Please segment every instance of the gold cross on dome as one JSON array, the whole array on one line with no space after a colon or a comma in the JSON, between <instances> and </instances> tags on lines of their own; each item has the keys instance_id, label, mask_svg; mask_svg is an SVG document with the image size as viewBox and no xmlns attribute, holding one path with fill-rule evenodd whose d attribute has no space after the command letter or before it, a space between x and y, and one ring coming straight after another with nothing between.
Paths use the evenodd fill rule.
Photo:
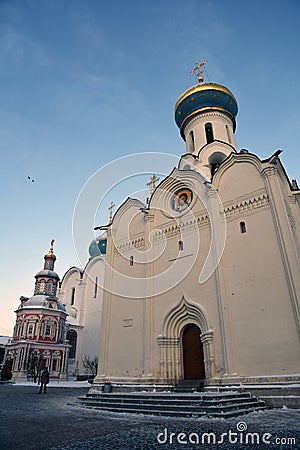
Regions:
<instances>
[{"instance_id":1,"label":"gold cross on dome","mask_svg":"<svg viewBox=\"0 0 300 450\"><path fill-rule=\"evenodd\" d=\"M191 73L195 74L197 77L199 83L203 83L204 79L203 75L202 77L203 70L202 72L201 67L205 66L207 63L207 61L205 59L201 64L200 60L197 60L196 62L196 66L192 69Z\"/></svg>"},{"instance_id":2,"label":"gold cross on dome","mask_svg":"<svg viewBox=\"0 0 300 450\"><path fill-rule=\"evenodd\" d=\"M112 201L110 205L108 208L108 209L110 213L109 219L109 223L113 222L112 221L112 215L113 209L115 206L115 205Z\"/></svg>"},{"instance_id":3,"label":"gold cross on dome","mask_svg":"<svg viewBox=\"0 0 300 450\"><path fill-rule=\"evenodd\" d=\"M156 187L155 184L155 183L159 181L160 179L156 177L157 176L153 174L151 178L150 177L150 181L147 184L148 187L149 185L149 195L151 196Z\"/></svg>"},{"instance_id":4,"label":"gold cross on dome","mask_svg":"<svg viewBox=\"0 0 300 450\"><path fill-rule=\"evenodd\" d=\"M50 244L50 248L49 253L53 253L53 246L55 241L56 240L52 239Z\"/></svg>"}]
</instances>

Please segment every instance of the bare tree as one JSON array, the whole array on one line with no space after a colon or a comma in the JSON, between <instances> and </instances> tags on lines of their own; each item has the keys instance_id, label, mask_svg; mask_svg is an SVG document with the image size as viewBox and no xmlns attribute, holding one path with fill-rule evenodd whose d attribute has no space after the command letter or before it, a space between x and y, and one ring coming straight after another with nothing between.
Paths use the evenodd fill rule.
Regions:
<instances>
[{"instance_id":1,"label":"bare tree","mask_svg":"<svg viewBox=\"0 0 300 450\"><path fill-rule=\"evenodd\" d=\"M82 361L84 368L90 371L93 376L95 376L97 375L98 363L98 357L90 357L90 355L84 355Z\"/></svg>"}]
</instances>

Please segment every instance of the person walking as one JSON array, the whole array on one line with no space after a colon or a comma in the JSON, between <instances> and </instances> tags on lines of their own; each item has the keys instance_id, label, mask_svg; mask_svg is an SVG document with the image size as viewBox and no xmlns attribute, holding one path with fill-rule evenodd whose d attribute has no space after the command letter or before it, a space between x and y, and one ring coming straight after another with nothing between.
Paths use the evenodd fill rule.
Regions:
<instances>
[{"instance_id":1,"label":"person walking","mask_svg":"<svg viewBox=\"0 0 300 450\"><path fill-rule=\"evenodd\" d=\"M47 367L45 367L41 374L40 383L40 388L38 393L41 394L44 387L44 394L46 394L46 387L49 382L49 372Z\"/></svg>"}]
</instances>

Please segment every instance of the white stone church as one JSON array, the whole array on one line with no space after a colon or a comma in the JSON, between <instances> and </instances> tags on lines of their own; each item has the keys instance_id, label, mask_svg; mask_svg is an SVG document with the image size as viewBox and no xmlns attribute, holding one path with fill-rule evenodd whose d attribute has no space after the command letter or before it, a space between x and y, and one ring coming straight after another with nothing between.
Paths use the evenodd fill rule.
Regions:
<instances>
[{"instance_id":1,"label":"white stone church","mask_svg":"<svg viewBox=\"0 0 300 450\"><path fill-rule=\"evenodd\" d=\"M299 190L296 182L289 180L280 160L278 150L265 161L245 150L238 151L234 137L237 102L232 93L224 86L200 83L182 94L175 106L175 119L187 148L177 168L170 168L170 174L155 189L147 206L130 197L118 208L108 229L106 258L110 268L105 274L99 355L99 368L94 387L110 382L113 389L177 385L182 380L203 380L206 386L239 383L268 383L300 380L300 329L299 314L300 280L299 261L300 257L299 234L300 225Z\"/></svg>"},{"instance_id":2,"label":"white stone church","mask_svg":"<svg viewBox=\"0 0 300 450\"><path fill-rule=\"evenodd\" d=\"M186 146L185 154L181 157L178 167L170 167L170 174L157 185L153 177L153 193L146 204L129 197L116 211L102 236L91 243L89 260L84 270L73 267L62 277L58 298L66 307L68 338L70 346L68 373L83 374L82 355L99 356L99 368L93 387L100 390L109 382L113 390L162 389L172 388L183 380L197 380L206 386L219 386L239 383L248 384L258 383L295 382L300 380L300 314L299 310L300 288L300 191L295 180L289 180L276 150L265 160L244 149L238 150L235 139L237 101L228 88L215 83L206 83L199 77L199 83L182 94L175 105L175 120Z\"/></svg>"}]
</instances>

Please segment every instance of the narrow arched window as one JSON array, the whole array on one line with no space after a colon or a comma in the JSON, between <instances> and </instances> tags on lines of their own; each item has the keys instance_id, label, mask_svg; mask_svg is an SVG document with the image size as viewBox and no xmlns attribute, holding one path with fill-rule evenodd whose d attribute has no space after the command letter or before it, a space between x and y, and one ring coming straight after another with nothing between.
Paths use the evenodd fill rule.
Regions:
<instances>
[{"instance_id":1,"label":"narrow arched window","mask_svg":"<svg viewBox=\"0 0 300 450\"><path fill-rule=\"evenodd\" d=\"M179 241L178 244L179 251L182 251L183 249L183 241Z\"/></svg>"},{"instance_id":2,"label":"narrow arched window","mask_svg":"<svg viewBox=\"0 0 300 450\"><path fill-rule=\"evenodd\" d=\"M76 331L72 330L69 330L67 333L66 337L71 347L69 353L69 357L70 359L74 359L76 354L77 340L77 335Z\"/></svg>"},{"instance_id":3,"label":"narrow arched window","mask_svg":"<svg viewBox=\"0 0 300 450\"><path fill-rule=\"evenodd\" d=\"M189 134L190 147L190 151L193 152L194 152L195 148L194 136L194 132L192 130Z\"/></svg>"},{"instance_id":4,"label":"narrow arched window","mask_svg":"<svg viewBox=\"0 0 300 450\"><path fill-rule=\"evenodd\" d=\"M212 142L213 142L214 138L213 133L213 128L211 123L206 123L205 125L205 129L207 144L208 144Z\"/></svg>"},{"instance_id":5,"label":"narrow arched window","mask_svg":"<svg viewBox=\"0 0 300 450\"><path fill-rule=\"evenodd\" d=\"M98 297L97 296L98 286L98 279L97 275L95 279L94 290L94 298Z\"/></svg>"},{"instance_id":6,"label":"narrow arched window","mask_svg":"<svg viewBox=\"0 0 300 450\"><path fill-rule=\"evenodd\" d=\"M134 262L134 260L133 256L130 256L130 266L133 266Z\"/></svg>"},{"instance_id":7,"label":"narrow arched window","mask_svg":"<svg viewBox=\"0 0 300 450\"><path fill-rule=\"evenodd\" d=\"M71 305L74 305L75 301L75 287L72 287L71 290Z\"/></svg>"},{"instance_id":8,"label":"narrow arched window","mask_svg":"<svg viewBox=\"0 0 300 450\"><path fill-rule=\"evenodd\" d=\"M228 125L225 125L227 134L228 142L231 143L231 139L229 131L229 129Z\"/></svg>"},{"instance_id":9,"label":"narrow arched window","mask_svg":"<svg viewBox=\"0 0 300 450\"><path fill-rule=\"evenodd\" d=\"M241 233L246 233L246 231L247 231L245 222L240 222L240 229Z\"/></svg>"},{"instance_id":10,"label":"narrow arched window","mask_svg":"<svg viewBox=\"0 0 300 450\"><path fill-rule=\"evenodd\" d=\"M48 295L52 295L54 292L53 285L53 281L51 280L47 280L47 282L45 288L45 293Z\"/></svg>"}]
</instances>

